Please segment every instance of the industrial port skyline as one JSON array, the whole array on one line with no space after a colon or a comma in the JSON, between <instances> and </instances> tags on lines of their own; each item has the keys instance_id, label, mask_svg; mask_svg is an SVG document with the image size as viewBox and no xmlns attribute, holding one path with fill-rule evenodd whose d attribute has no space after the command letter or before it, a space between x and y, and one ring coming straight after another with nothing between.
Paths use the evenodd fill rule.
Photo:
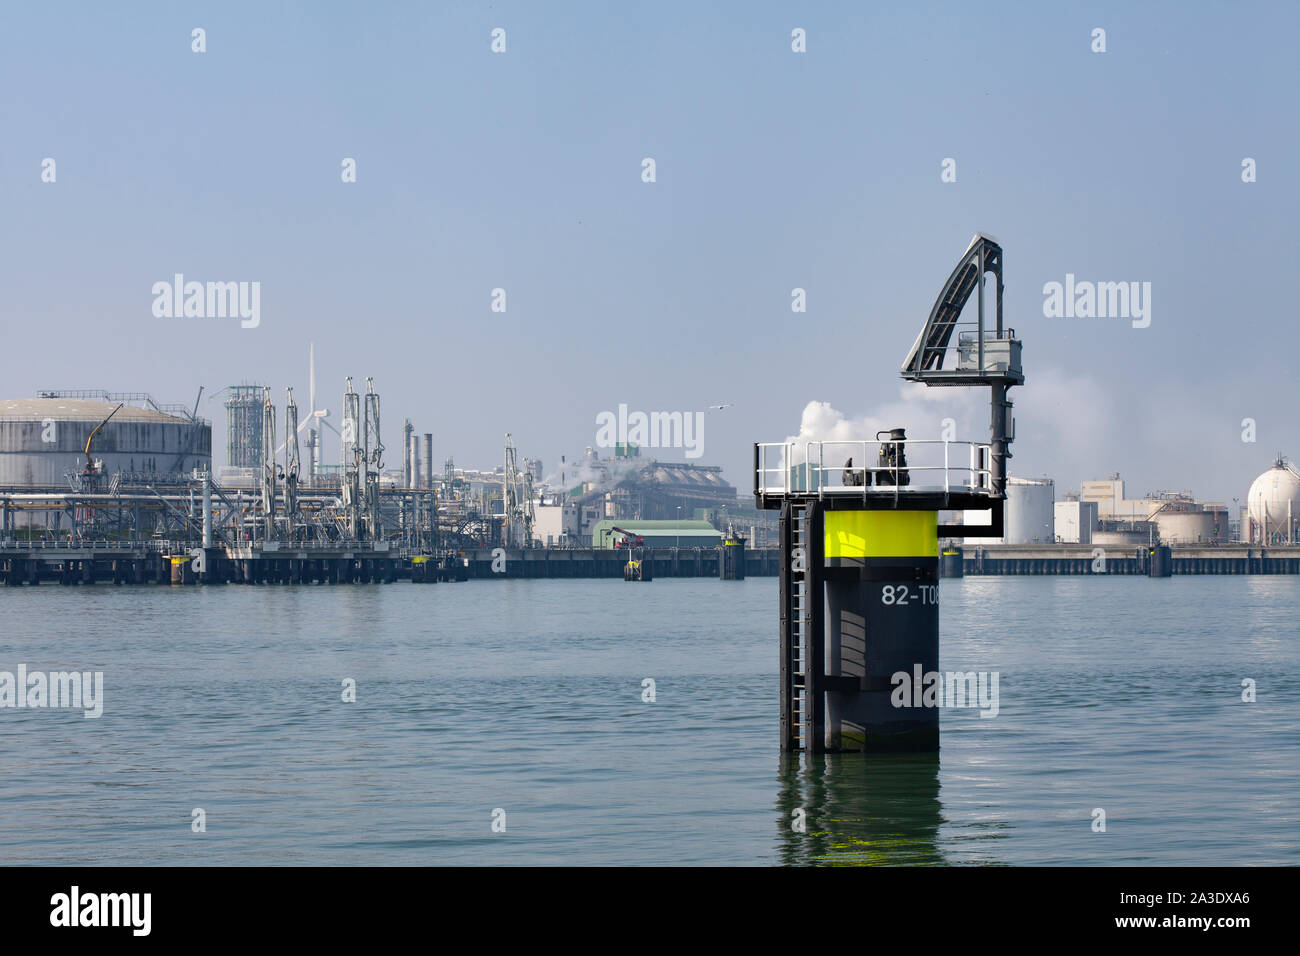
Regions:
<instances>
[{"instance_id":1,"label":"industrial port skyline","mask_svg":"<svg viewBox=\"0 0 1300 956\"><path fill-rule=\"evenodd\" d=\"M902 398L869 416L849 418L823 401L810 401L803 407L799 429L785 435L785 441L870 440L879 428L906 426L910 438L934 440L946 432L963 440L986 440L987 432L966 396L958 396L937 408L923 394L902 388ZM1095 451L1096 467L1070 476L1047 461L1040 472L1018 469L1019 453L1009 470L1012 477L1053 480L1059 499L1078 495L1084 482L1115 478L1124 480L1129 498L1184 496L1237 508L1244 505L1251 482L1279 457L1292 460L1283 448L1270 451L1255 435L1253 422L1243 421L1237 430L1243 446L1241 459L1232 470L1246 474L1239 487L1230 485L1230 476L1223 475L1209 486L1231 492L1215 495L1178 478L1173 468L1158 469L1153 480L1131 471L1103 448ZM603 439L611 433L607 422L620 420L626 438L627 403L621 403L622 414L607 410L594 411L586 442L557 450L530 447L523 432L507 427L487 460L473 460L444 442L434 422L389 410L389 454L385 475L401 474L402 464L396 434L403 419L411 422L417 435L433 434L433 464L440 474L447 459L453 459L457 468L490 473L501 468L501 437L512 435L524 458L540 461L548 486L563 491L562 472L572 478L581 472L584 453L591 449L601 459L615 458L617 444ZM705 427L686 435L686 443L695 438L696 450L654 441L656 423L651 422L651 442L633 443L642 458L670 462L681 461L717 465L743 499L752 487L752 443L725 439L727 445L741 445L740 452L725 451L715 459L706 453ZM245 381L210 391L205 385L193 408L211 423L214 472L229 464L227 418L220 403L230 387L270 388L273 403L282 410L286 386L304 399L309 393L310 371L297 386ZM318 408L330 412L331 427L320 427L320 462L328 471L338 467L341 452L336 424L346 376L333 391L317 372ZM677 415L677 430L665 425L663 433L681 435L681 418L693 415L709 425L709 434L731 431L722 415L711 414L715 407L673 412L644 412L644 416ZM137 378L123 393L156 395ZM116 391L110 388L88 389L84 383L76 389L35 389L32 396L48 391ZM959 428L956 414L974 426L968 431ZM169 395L172 408L180 409L186 402ZM1032 397L1017 404L1018 420L1020 409L1032 403ZM534 408L520 418L526 421L538 413ZM1032 380L1022 389L1032 395ZM19 399L30 396L11 395L0 398Z\"/></svg>"},{"instance_id":2,"label":"industrial port skyline","mask_svg":"<svg viewBox=\"0 0 1300 956\"><path fill-rule=\"evenodd\" d=\"M825 11L809 53L790 52L788 14L759 6L743 43L718 43L736 27L721 11L699 11L687 38L666 18L640 22L634 56L607 39L625 32L620 13L593 9L561 31L541 10L513 9L521 44L496 55L476 40L484 26L470 10L411 11L410 32L354 51L386 89L384 111L332 72L322 51L369 33L364 12L258 11L258 32L210 26L206 53L170 49L174 23L146 18L122 40L127 64L96 38L121 32L108 11L87 11L84 26L57 44L12 45L4 67L15 75L46 75L59 117L35 102L13 103L9 134L36 152L0 156L14 228L0 236L9 351L33 359L9 365L2 397L20 399L48 386L140 390L186 404L198 389L248 381L305 392L305 344L315 341L321 391L336 404L346 375L381 381L392 421L409 417L434 433L440 457L489 464L508 431L528 454L549 459L593 444L596 414L619 407L688 412L734 403L708 418L704 456L744 489L751 443L797 434L808 402L826 402L844 417L937 430L950 414L963 438L983 438L984 413L902 398L897 366L954 246L983 228L1008 244L1007 319L1025 339L1029 374L1015 408L1020 428L1012 474L1054 477L1062 487L1118 471L1143 492L1179 486L1215 501L1240 496L1275 453L1300 454L1289 357L1300 348L1300 330L1281 322L1264 349L1223 347L1224 316L1243 329L1276 313L1296 251L1297 198L1275 157L1295 155L1295 130L1225 106L1212 137L1241 155L1208 146L1204 110L1251 100L1273 83L1253 49L1273 42L1267 19L1244 18L1214 55L1236 58L1239 67L1197 97L1170 96L1151 70L1201 88L1206 39L1192 24L1130 10L1122 30L1160 48L1068 52L1062 15L1038 10L1010 28L971 21L972 41L997 48L1019 36L997 89L1004 109L1021 116L1089 115L1101 94L1117 138L1150 142L1143 167L1125 166L1095 137L1062 154L1024 124L996 130L968 115L937 127L903 98L865 97L861 123L844 123L830 105L909 77L927 91L934 79L843 11ZM191 281L260 282L259 324L243 329L240 318L156 317L154 285L179 273ZM1044 287L1066 279L1152 283L1148 326L1120 318L1047 317ZM244 129L238 143L151 125L129 150L91 150L147 116L190 116L199 109L206 129ZM1201 281L1186 235L1225 235L1215 266L1232 284ZM20 10L9 37L57 34L48 11ZM747 95L777 108L736 115L724 107L742 75ZM43 362L54 326L70 341L97 343ZM431 61L418 43L422 27L456 40ZM671 47L687 72L665 71L657 50ZM543 52L559 44L582 52L560 65ZM86 78L118 71L114 96ZM468 88L464 95L426 100L423 90ZM282 51L301 47L306 61L288 68ZM1258 162L1258 176L1243 182L1242 159ZM51 298L51 276L77 271ZM1095 188L1081 217L1074 191ZM1255 444L1242 442L1244 419L1255 420ZM55 181L42 181L44 158L58 164ZM656 160L654 181L642 181L644 158ZM1086 70L1099 87L1072 84ZM151 224L182 223L163 237Z\"/></svg>"},{"instance_id":3,"label":"industrial port skyline","mask_svg":"<svg viewBox=\"0 0 1300 956\"><path fill-rule=\"evenodd\" d=\"M280 406L271 387L247 384L218 389L208 402L220 400L227 428L224 442L216 441L212 421L199 415L204 388L192 406L161 403L146 392L118 393L89 389L42 389L34 399L0 401L0 490L4 490L4 532L26 528L59 538L68 531L85 540L105 533L78 521L75 509L60 515L76 496L121 488L158 495L157 484L192 496L199 473L218 496L261 487L257 514L269 513L262 535L307 541L337 533L296 520L299 494L340 494L346 538L389 538L405 547L605 547L610 543L594 525L603 517L648 535L654 523L707 518L716 531L748 534L751 547L770 547L775 541L770 521L750 503L748 486L729 484L722 469L701 460L705 414L644 412L626 407L597 415L598 437L581 454L560 456L551 463L520 450L509 433L504 436L503 464L478 464L435 454L434 435L405 418L398 437L391 419L385 444L380 392L368 376L362 393L348 377L338 414L318 394L312 346L306 406L299 408L289 387ZM977 544L1211 545L1219 543L1293 544L1300 472L1279 455L1244 494L1217 503L1186 489L1140 493L1117 472L1066 486L1052 478L1009 477L1005 529ZM817 460L857 449L862 459L873 457L864 423L845 420L823 403L809 403L800 436L789 436L779 457L787 468L808 452ZM425 539L408 511L423 499L401 490L436 489L440 530ZM953 418L944 419L942 440L957 442L942 452L943 463L966 454ZM698 545L701 523L656 543ZM34 512L32 494L68 493L75 497ZM936 444L913 427L908 441L914 458ZM756 463L769 485L772 447L766 444ZM328 499L316 500L314 521L332 521ZM194 524L175 529L192 541L199 531ZM379 494L389 495L386 520L379 511ZM676 447L687 461L660 458ZM363 510L348 518L352 504L364 497ZM974 484L975 473L959 473L956 480ZM114 537L129 531L119 523L110 523ZM129 536L141 534L138 515ZM277 475L262 466L273 458Z\"/></svg>"},{"instance_id":4,"label":"industrial port skyline","mask_svg":"<svg viewBox=\"0 0 1300 956\"><path fill-rule=\"evenodd\" d=\"M1269 0L1067 4L744 3L420 0L104 4L63 0L7 7L0 32L5 148L0 150L4 378L0 388L0 753L0 917L11 932L135 936L338 943L429 923L425 867L898 866L944 869L869 881L868 911L910 944L935 921L1022 936L1045 917L1071 935L1193 925L1229 945L1274 922L1273 869L1300 863L1300 463L1291 303L1300 253L1298 4ZM470 921L514 894L471 885ZM625 923L626 897L613 883L594 902Z\"/></svg>"}]
</instances>

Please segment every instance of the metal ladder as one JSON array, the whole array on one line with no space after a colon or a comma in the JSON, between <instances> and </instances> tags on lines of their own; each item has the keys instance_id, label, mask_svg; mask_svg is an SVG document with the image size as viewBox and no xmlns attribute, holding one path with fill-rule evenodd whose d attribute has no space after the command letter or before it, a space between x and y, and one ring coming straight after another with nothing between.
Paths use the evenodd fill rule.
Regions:
<instances>
[{"instance_id":1,"label":"metal ladder","mask_svg":"<svg viewBox=\"0 0 1300 956\"><path fill-rule=\"evenodd\" d=\"M797 751L806 751L810 731L810 707L807 673L809 616L808 612L807 575L805 570L792 570L790 595L791 645L790 649L791 699L791 732ZM800 549L804 557L803 568L807 569L810 558L807 509L802 504L795 504L791 509L791 549Z\"/></svg>"}]
</instances>

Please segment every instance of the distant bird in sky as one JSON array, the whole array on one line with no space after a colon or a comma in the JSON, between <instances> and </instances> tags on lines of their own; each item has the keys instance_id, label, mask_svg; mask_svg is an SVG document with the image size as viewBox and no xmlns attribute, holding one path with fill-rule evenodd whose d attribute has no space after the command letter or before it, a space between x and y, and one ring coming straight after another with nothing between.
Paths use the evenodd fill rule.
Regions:
<instances>
[{"instance_id":1,"label":"distant bird in sky","mask_svg":"<svg viewBox=\"0 0 1300 956\"><path fill-rule=\"evenodd\" d=\"M720 410L733 406L731 405L735 403L727 403L723 404L719 404L707 406L709 410Z\"/></svg>"}]
</instances>

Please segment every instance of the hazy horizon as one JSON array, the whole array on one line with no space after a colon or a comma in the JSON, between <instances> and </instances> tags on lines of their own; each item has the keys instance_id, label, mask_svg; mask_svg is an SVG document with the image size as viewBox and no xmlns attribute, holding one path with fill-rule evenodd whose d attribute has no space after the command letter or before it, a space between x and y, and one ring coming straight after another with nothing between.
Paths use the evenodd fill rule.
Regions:
<instances>
[{"instance_id":1,"label":"hazy horizon","mask_svg":"<svg viewBox=\"0 0 1300 956\"><path fill-rule=\"evenodd\" d=\"M550 11L519 3L380 6L233 4L188 7L52 5L9 9L0 38L6 139L0 169L7 224L0 247L8 371L0 399L71 387L144 392L187 407L205 385L200 413L214 420L214 461L224 461L224 409L208 397L228 383L267 383L281 409L287 384L306 413L308 342L315 342L318 401L338 424L344 376L376 379L390 467L399 467L402 420L434 435L435 466L495 467L506 433L548 472L596 441L596 416L619 408L706 414L700 463L717 465L745 497L753 444L822 429L906 423L913 437L937 437L943 417L955 418L959 439L986 439L987 396L903 385L897 369L972 233L991 232L1006 249L1006 319L1024 341L1025 385L1012 391L1018 425L1010 474L1055 479L1058 495L1119 471L1132 497L1167 488L1230 504L1279 453L1300 455L1289 362L1300 335L1281 315L1297 255L1295 169L1298 7L1276 4L1247 6L1102 4L1074 10L1013 5L995 19L967 7L865 9L840 2L805 10L773 3L616 9L580 2ZM156 317L152 288L179 273L196 282L260 282L260 320ZM1045 318L1045 285L1078 281L1150 283L1148 327L1120 318ZM681 449L645 449L642 455L681 461ZM328 432L322 462L338 461L337 439ZM791 312L793 289L805 289L807 312ZM506 290L506 312L492 312L493 289ZM1105 29L1106 53L1092 52L1094 28ZM494 28L506 30L506 52L492 52ZM205 30L205 53L192 51L193 28ZM791 50L794 29L805 30L806 53ZM1256 442L1241 440L1245 418L1256 421ZM655 182L643 182L643 159L655 159ZM1257 181L1243 183L1244 160L1256 163Z\"/></svg>"}]
</instances>

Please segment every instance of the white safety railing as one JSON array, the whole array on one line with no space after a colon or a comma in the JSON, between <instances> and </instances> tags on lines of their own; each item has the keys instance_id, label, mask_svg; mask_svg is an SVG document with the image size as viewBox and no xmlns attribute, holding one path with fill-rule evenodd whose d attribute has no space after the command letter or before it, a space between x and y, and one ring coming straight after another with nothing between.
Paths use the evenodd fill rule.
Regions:
<instances>
[{"instance_id":1,"label":"white safety railing","mask_svg":"<svg viewBox=\"0 0 1300 956\"><path fill-rule=\"evenodd\" d=\"M138 549L140 545L127 540L88 539L74 538L70 540L65 536L57 539L42 538L32 539L4 539L4 547L19 550L69 550L84 551L88 550L105 551L126 551Z\"/></svg>"},{"instance_id":2,"label":"white safety railing","mask_svg":"<svg viewBox=\"0 0 1300 956\"><path fill-rule=\"evenodd\" d=\"M917 494L992 493L991 444L978 442L906 439L902 440L824 441L757 443L755 493L760 494L818 497L867 496L883 493L897 497Z\"/></svg>"}]
</instances>

